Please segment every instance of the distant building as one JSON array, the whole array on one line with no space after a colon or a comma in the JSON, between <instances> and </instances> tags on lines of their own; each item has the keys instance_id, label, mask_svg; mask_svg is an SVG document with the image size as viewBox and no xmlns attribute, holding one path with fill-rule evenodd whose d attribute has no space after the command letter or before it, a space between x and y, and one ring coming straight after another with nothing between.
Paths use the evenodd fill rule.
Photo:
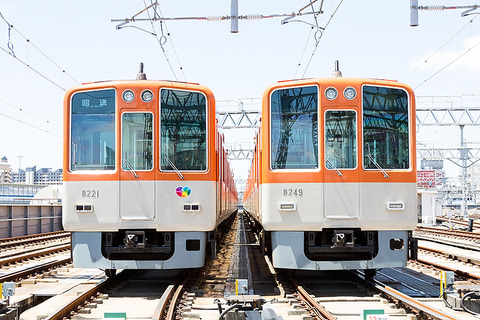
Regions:
<instances>
[{"instance_id":1,"label":"distant building","mask_svg":"<svg viewBox=\"0 0 480 320\"><path fill-rule=\"evenodd\" d=\"M0 159L0 183L12 183L13 179L12 178L12 171L11 166L12 165L8 164L8 160L5 156Z\"/></svg>"},{"instance_id":2,"label":"distant building","mask_svg":"<svg viewBox=\"0 0 480 320\"><path fill-rule=\"evenodd\" d=\"M50 168L42 168L37 170L35 165L34 167L25 168L27 170L19 169L18 173L13 173L13 183L23 183L31 185L59 185L63 183L63 169L58 169L54 171Z\"/></svg>"}]
</instances>

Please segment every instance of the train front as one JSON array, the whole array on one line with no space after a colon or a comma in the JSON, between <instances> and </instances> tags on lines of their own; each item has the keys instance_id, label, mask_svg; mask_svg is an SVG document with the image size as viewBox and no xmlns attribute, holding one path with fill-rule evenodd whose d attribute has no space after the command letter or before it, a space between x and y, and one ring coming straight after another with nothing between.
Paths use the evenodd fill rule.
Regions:
<instances>
[{"instance_id":1,"label":"train front","mask_svg":"<svg viewBox=\"0 0 480 320\"><path fill-rule=\"evenodd\" d=\"M117 269L167 269L194 268L203 266L208 238L216 225L216 191L215 106L213 94L207 88L194 84L159 81L138 80L134 81L110 81L82 85L67 91L64 102L64 178L65 194L63 206L63 223L65 230L72 231L72 253L75 266L107 269L107 273Z\"/></svg>"},{"instance_id":2,"label":"train front","mask_svg":"<svg viewBox=\"0 0 480 320\"><path fill-rule=\"evenodd\" d=\"M404 266L408 257L409 233L415 226L417 221L416 204L415 110L414 94L408 86L392 81L364 79L330 78L281 82L272 86L265 92L263 104L262 150L260 204L261 223L269 235L274 266L280 268L318 270L353 269L366 269L372 271L378 268Z\"/></svg>"}]
</instances>

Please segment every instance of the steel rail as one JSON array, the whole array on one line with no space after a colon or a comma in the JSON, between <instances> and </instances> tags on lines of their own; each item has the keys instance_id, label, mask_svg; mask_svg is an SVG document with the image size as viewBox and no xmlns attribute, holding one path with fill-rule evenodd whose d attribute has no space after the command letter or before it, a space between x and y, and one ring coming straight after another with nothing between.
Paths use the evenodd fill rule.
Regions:
<instances>
[{"instance_id":1,"label":"steel rail","mask_svg":"<svg viewBox=\"0 0 480 320\"><path fill-rule=\"evenodd\" d=\"M373 286L377 290L389 297L400 302L405 306L410 309L429 316L430 318L440 320L459 320L456 318L440 311L421 302L411 297L384 284L379 281L374 279L372 280L366 279L363 273L357 271L357 275L366 282Z\"/></svg>"},{"instance_id":2,"label":"steel rail","mask_svg":"<svg viewBox=\"0 0 480 320\"><path fill-rule=\"evenodd\" d=\"M152 320L159 320L161 319L172 320L176 319L176 308L178 301L182 296L183 292L184 292L186 283L192 278L192 274L196 274L194 272L185 277L183 273L176 279L175 284L169 285L163 294L156 308L152 317Z\"/></svg>"},{"instance_id":3,"label":"steel rail","mask_svg":"<svg viewBox=\"0 0 480 320\"><path fill-rule=\"evenodd\" d=\"M458 318L451 316L436 309L420 302L411 297L396 290L390 287L386 286L382 287L378 286L378 289L390 296L400 301L404 304L413 309L424 313L435 319L442 320L458 320Z\"/></svg>"},{"instance_id":4,"label":"steel rail","mask_svg":"<svg viewBox=\"0 0 480 320\"><path fill-rule=\"evenodd\" d=\"M71 244L66 244L68 245L59 245L53 246L50 248L41 250L37 250L33 252L25 254L17 255L2 259L0 259L0 265L5 265L18 262L19 261L25 260L42 256L46 255L63 251L70 250L71 246Z\"/></svg>"},{"instance_id":5,"label":"steel rail","mask_svg":"<svg viewBox=\"0 0 480 320\"><path fill-rule=\"evenodd\" d=\"M440 229L432 227L417 227L416 232L424 232L437 234L454 236L459 237L465 238L471 240L480 240L480 234L466 231L456 230L448 230Z\"/></svg>"},{"instance_id":6,"label":"steel rail","mask_svg":"<svg viewBox=\"0 0 480 320\"><path fill-rule=\"evenodd\" d=\"M433 262L431 262L420 258L415 260L423 264L432 266L443 270L456 272L454 273L458 275L467 278L478 280L480 280L480 275L475 275L477 274L470 273L457 269L446 266Z\"/></svg>"},{"instance_id":7,"label":"steel rail","mask_svg":"<svg viewBox=\"0 0 480 320\"><path fill-rule=\"evenodd\" d=\"M452 223L459 224L466 226L470 225L468 221L455 218L452 218L451 221ZM448 222L449 222L449 219L450 218L437 216L436 219L437 221ZM473 227L476 228L480 228L480 222L473 221Z\"/></svg>"},{"instance_id":8,"label":"steel rail","mask_svg":"<svg viewBox=\"0 0 480 320\"><path fill-rule=\"evenodd\" d=\"M92 288L88 290L77 296L42 320L61 320L64 318L70 318L72 312L73 312L91 298L95 296L99 292L103 291L109 286L114 283L122 280L126 276L126 272L123 271L114 277L110 277L100 282Z\"/></svg>"},{"instance_id":9,"label":"steel rail","mask_svg":"<svg viewBox=\"0 0 480 320\"><path fill-rule=\"evenodd\" d=\"M156 308L152 317L152 320L161 320L164 314L164 310L167 308L172 296L174 293L175 285L169 285L161 297L159 303L158 303Z\"/></svg>"},{"instance_id":10,"label":"steel rail","mask_svg":"<svg viewBox=\"0 0 480 320\"><path fill-rule=\"evenodd\" d=\"M166 320L175 320L175 314L177 303L181 296L183 292L184 288L184 284L181 284L176 289L174 294L173 295L169 305L168 310L166 317ZM184 283L187 281L185 279Z\"/></svg>"},{"instance_id":11,"label":"steel rail","mask_svg":"<svg viewBox=\"0 0 480 320\"><path fill-rule=\"evenodd\" d=\"M11 257L17 257L21 255L24 255L28 253L33 253L40 250L45 250L45 248L50 248L57 247L63 245L70 245L70 241L55 241L57 242L44 243L40 243L40 242L35 245L32 244L24 246L16 246L11 248L5 249L5 251L0 254L0 260L5 259L7 259Z\"/></svg>"},{"instance_id":12,"label":"steel rail","mask_svg":"<svg viewBox=\"0 0 480 320\"><path fill-rule=\"evenodd\" d=\"M0 248L6 248L14 246L23 245L40 241L47 240L52 240L70 237L70 232L60 231L56 232L52 232L25 236L10 238L0 239Z\"/></svg>"},{"instance_id":13,"label":"steel rail","mask_svg":"<svg viewBox=\"0 0 480 320\"><path fill-rule=\"evenodd\" d=\"M298 284L294 279L290 278L290 280L293 285L296 289L298 293L301 298L309 307L315 314L318 317L329 320L336 320L337 318L335 317L319 304L312 298L302 286L298 285Z\"/></svg>"},{"instance_id":14,"label":"steel rail","mask_svg":"<svg viewBox=\"0 0 480 320\"><path fill-rule=\"evenodd\" d=\"M39 265L22 270L11 273L9 273L0 276L0 283L17 280L21 278L25 278L30 275L48 270L57 267L71 263L71 258L64 258L66 259L57 260L49 262Z\"/></svg>"},{"instance_id":15,"label":"steel rail","mask_svg":"<svg viewBox=\"0 0 480 320\"><path fill-rule=\"evenodd\" d=\"M418 246L418 249L428 252L439 254L446 257L453 259L460 262L464 262L476 265L480 265L480 256L479 254L477 259L470 257L472 256L466 256L461 254L453 253L439 249L430 248L423 246ZM454 247L451 249L455 249ZM414 260L418 260L420 259L416 259Z\"/></svg>"}]
</instances>

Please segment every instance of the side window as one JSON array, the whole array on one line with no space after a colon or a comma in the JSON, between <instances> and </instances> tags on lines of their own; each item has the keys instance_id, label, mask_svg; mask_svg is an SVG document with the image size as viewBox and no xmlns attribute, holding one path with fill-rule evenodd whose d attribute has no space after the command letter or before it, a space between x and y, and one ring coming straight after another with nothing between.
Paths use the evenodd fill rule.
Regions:
<instances>
[{"instance_id":1,"label":"side window","mask_svg":"<svg viewBox=\"0 0 480 320\"><path fill-rule=\"evenodd\" d=\"M74 171L81 170L115 170L115 111L116 105L114 88L106 90L88 91L75 93L71 99L70 150L70 170Z\"/></svg>"},{"instance_id":2,"label":"side window","mask_svg":"<svg viewBox=\"0 0 480 320\"><path fill-rule=\"evenodd\" d=\"M174 166L179 170L188 170L203 171L207 170L207 100L205 95L199 92L165 89L161 89L160 121L161 149L160 156L161 170L166 171L175 170Z\"/></svg>"},{"instance_id":3,"label":"side window","mask_svg":"<svg viewBox=\"0 0 480 320\"><path fill-rule=\"evenodd\" d=\"M270 117L271 121L271 163L270 165L272 170L283 169L318 169L318 89L315 85L307 87L299 87L277 90L272 93L271 98L270 107L271 113Z\"/></svg>"},{"instance_id":4,"label":"side window","mask_svg":"<svg viewBox=\"0 0 480 320\"><path fill-rule=\"evenodd\" d=\"M122 113L122 169L127 171L132 169L135 170L153 170L153 161L152 127L153 115L150 113Z\"/></svg>"},{"instance_id":5,"label":"side window","mask_svg":"<svg viewBox=\"0 0 480 320\"><path fill-rule=\"evenodd\" d=\"M364 155L363 164L365 169L378 169L378 166L384 169L407 169L410 167L409 158L409 104L408 95L405 90L396 88L369 86L363 86L363 133Z\"/></svg>"},{"instance_id":6,"label":"side window","mask_svg":"<svg viewBox=\"0 0 480 320\"><path fill-rule=\"evenodd\" d=\"M325 166L329 169L352 169L357 167L357 155L356 146L357 142L356 111L336 111L330 110L325 112Z\"/></svg>"}]
</instances>

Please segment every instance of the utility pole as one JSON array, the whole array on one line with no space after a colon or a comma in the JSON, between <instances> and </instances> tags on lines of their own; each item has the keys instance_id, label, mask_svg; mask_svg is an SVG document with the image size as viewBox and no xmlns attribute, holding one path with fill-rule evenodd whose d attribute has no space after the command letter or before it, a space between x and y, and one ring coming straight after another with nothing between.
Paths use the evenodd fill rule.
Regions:
<instances>
[{"instance_id":1,"label":"utility pole","mask_svg":"<svg viewBox=\"0 0 480 320\"><path fill-rule=\"evenodd\" d=\"M418 0L410 0L410 26L414 27L419 25L418 20L418 10L439 11L453 9L468 9L461 13L461 16L464 17L473 14L480 14L480 12L472 12L479 8L479 5L453 6L434 5L426 6L418 6Z\"/></svg>"}]
</instances>

